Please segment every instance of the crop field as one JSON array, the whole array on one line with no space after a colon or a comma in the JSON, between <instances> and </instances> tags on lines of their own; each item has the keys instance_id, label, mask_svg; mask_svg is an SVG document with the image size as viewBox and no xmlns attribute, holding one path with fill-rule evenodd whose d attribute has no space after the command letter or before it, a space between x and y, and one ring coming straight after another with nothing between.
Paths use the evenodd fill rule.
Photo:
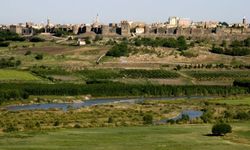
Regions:
<instances>
[{"instance_id":1,"label":"crop field","mask_svg":"<svg viewBox=\"0 0 250 150\"><path fill-rule=\"evenodd\" d=\"M212 80L220 78L221 79L227 79L244 78L250 78L250 71L238 71L234 70L236 71L186 71L185 73L199 80Z\"/></svg>"},{"instance_id":2,"label":"crop field","mask_svg":"<svg viewBox=\"0 0 250 150\"><path fill-rule=\"evenodd\" d=\"M12 70L0 69L0 81L41 81L41 79L33 75L28 72L22 71Z\"/></svg>"},{"instance_id":3,"label":"crop field","mask_svg":"<svg viewBox=\"0 0 250 150\"><path fill-rule=\"evenodd\" d=\"M126 149L135 150L142 149L147 150L151 150L155 149L160 150L181 150L185 149L189 150L225 150L223 149L232 150L245 150L250 149L250 129L249 122L233 124L233 133L223 137L205 136L211 132L211 125L186 125L164 126L129 127L111 128L74 129L63 129L52 131L40 131L12 133L0 134L0 150L7 150L21 149L30 150L45 150L52 149L69 150L67 149L76 150L90 149L97 150L103 149L116 150L128 150Z\"/></svg>"}]
</instances>

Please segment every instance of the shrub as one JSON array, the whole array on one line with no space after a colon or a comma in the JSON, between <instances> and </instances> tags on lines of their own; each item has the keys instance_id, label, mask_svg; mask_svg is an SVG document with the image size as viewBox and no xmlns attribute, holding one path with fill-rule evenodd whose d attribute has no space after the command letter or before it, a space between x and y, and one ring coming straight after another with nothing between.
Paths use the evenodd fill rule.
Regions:
<instances>
[{"instance_id":1,"label":"shrub","mask_svg":"<svg viewBox=\"0 0 250 150\"><path fill-rule=\"evenodd\" d=\"M42 60L43 58L43 54L37 54L35 57L36 60Z\"/></svg>"},{"instance_id":2,"label":"shrub","mask_svg":"<svg viewBox=\"0 0 250 150\"><path fill-rule=\"evenodd\" d=\"M127 43L120 43L122 44L117 44L110 49L106 54L106 56L111 56L115 57L128 56L131 51L128 47Z\"/></svg>"},{"instance_id":3,"label":"shrub","mask_svg":"<svg viewBox=\"0 0 250 150\"><path fill-rule=\"evenodd\" d=\"M108 118L108 123L113 123L113 118L111 117Z\"/></svg>"},{"instance_id":4,"label":"shrub","mask_svg":"<svg viewBox=\"0 0 250 150\"><path fill-rule=\"evenodd\" d=\"M167 123L174 124L177 122L173 119L169 119L171 120L167 120Z\"/></svg>"},{"instance_id":5,"label":"shrub","mask_svg":"<svg viewBox=\"0 0 250 150\"><path fill-rule=\"evenodd\" d=\"M183 51L182 50L181 55L189 58L196 57L198 56L198 53L187 51Z\"/></svg>"},{"instance_id":6,"label":"shrub","mask_svg":"<svg viewBox=\"0 0 250 150\"><path fill-rule=\"evenodd\" d=\"M30 40L30 42L44 42L45 40L41 38L37 37L32 37Z\"/></svg>"},{"instance_id":7,"label":"shrub","mask_svg":"<svg viewBox=\"0 0 250 150\"><path fill-rule=\"evenodd\" d=\"M76 124L75 123L74 128L81 128L81 125L80 124Z\"/></svg>"},{"instance_id":8,"label":"shrub","mask_svg":"<svg viewBox=\"0 0 250 150\"><path fill-rule=\"evenodd\" d=\"M7 47L11 44L9 42L0 42L0 47Z\"/></svg>"},{"instance_id":9,"label":"shrub","mask_svg":"<svg viewBox=\"0 0 250 150\"><path fill-rule=\"evenodd\" d=\"M246 112L238 112L234 118L235 119L243 120L247 120L250 119L250 114Z\"/></svg>"},{"instance_id":10,"label":"shrub","mask_svg":"<svg viewBox=\"0 0 250 150\"><path fill-rule=\"evenodd\" d=\"M7 127L2 131L7 132L14 132L19 130L16 126L12 124L8 124Z\"/></svg>"},{"instance_id":11,"label":"shrub","mask_svg":"<svg viewBox=\"0 0 250 150\"><path fill-rule=\"evenodd\" d=\"M59 126L60 124L59 120L57 120L54 122L54 126Z\"/></svg>"},{"instance_id":12,"label":"shrub","mask_svg":"<svg viewBox=\"0 0 250 150\"><path fill-rule=\"evenodd\" d=\"M229 124L223 123L217 123L219 124L215 124L212 128L212 134L217 136L226 135L227 133L231 133L232 132L232 128Z\"/></svg>"},{"instance_id":13,"label":"shrub","mask_svg":"<svg viewBox=\"0 0 250 150\"><path fill-rule=\"evenodd\" d=\"M31 51L26 51L25 56L30 55L31 55Z\"/></svg>"},{"instance_id":14,"label":"shrub","mask_svg":"<svg viewBox=\"0 0 250 150\"><path fill-rule=\"evenodd\" d=\"M213 115L211 111L210 110L206 110L201 117L201 118L204 123L207 123L211 122Z\"/></svg>"},{"instance_id":15,"label":"shrub","mask_svg":"<svg viewBox=\"0 0 250 150\"><path fill-rule=\"evenodd\" d=\"M152 124L153 122L153 116L150 114L146 114L146 116L145 114L143 118L144 124Z\"/></svg>"}]
</instances>

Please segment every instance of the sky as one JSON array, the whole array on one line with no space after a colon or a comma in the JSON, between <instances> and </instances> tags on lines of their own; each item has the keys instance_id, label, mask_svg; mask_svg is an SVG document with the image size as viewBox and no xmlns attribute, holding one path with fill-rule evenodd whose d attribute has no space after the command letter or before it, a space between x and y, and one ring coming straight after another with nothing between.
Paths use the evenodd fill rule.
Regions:
<instances>
[{"instance_id":1,"label":"sky","mask_svg":"<svg viewBox=\"0 0 250 150\"><path fill-rule=\"evenodd\" d=\"M167 21L169 16L177 16L185 18L189 18L194 21L225 21L231 23L241 22L244 15L250 21L250 0L0 0L0 24L9 24L25 22L45 23L48 17L52 23L92 23L97 14L99 14L99 20L103 23L120 22L121 20L138 21L150 23L157 22L163 22Z\"/></svg>"}]
</instances>

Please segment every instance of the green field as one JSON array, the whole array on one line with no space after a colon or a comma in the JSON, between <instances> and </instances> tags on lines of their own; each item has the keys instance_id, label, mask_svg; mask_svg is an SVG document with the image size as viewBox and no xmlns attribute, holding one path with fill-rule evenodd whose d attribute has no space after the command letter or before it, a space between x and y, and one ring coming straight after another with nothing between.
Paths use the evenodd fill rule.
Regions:
<instances>
[{"instance_id":1,"label":"green field","mask_svg":"<svg viewBox=\"0 0 250 150\"><path fill-rule=\"evenodd\" d=\"M229 97L229 99L215 100L211 100L211 102L216 103L224 104L233 105L250 105L250 97L242 97L240 98L234 98L230 99Z\"/></svg>"},{"instance_id":2,"label":"green field","mask_svg":"<svg viewBox=\"0 0 250 150\"><path fill-rule=\"evenodd\" d=\"M146 150L151 150L155 149L160 150L198 150L245 150L250 149L250 126L248 126L249 122L243 123L233 124L233 133L228 135L225 137L219 137L205 136L210 133L211 125L186 125L164 126L136 127L108 128L78 129L63 129L55 131L45 132L27 132L11 133L0 135L0 149L3 150L21 149L30 150L47 150L52 149L69 150L90 150L94 149L98 150L102 149L115 150L137 150L141 149Z\"/></svg>"},{"instance_id":3,"label":"green field","mask_svg":"<svg viewBox=\"0 0 250 150\"><path fill-rule=\"evenodd\" d=\"M12 70L0 69L0 81L37 81L42 80L37 77L33 75L28 72L22 71Z\"/></svg>"}]
</instances>

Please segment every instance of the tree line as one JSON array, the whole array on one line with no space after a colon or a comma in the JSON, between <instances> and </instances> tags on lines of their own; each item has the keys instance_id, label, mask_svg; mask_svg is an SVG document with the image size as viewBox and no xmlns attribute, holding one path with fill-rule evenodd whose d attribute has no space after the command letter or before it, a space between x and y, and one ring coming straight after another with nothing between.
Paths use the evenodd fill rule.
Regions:
<instances>
[{"instance_id":1,"label":"tree line","mask_svg":"<svg viewBox=\"0 0 250 150\"><path fill-rule=\"evenodd\" d=\"M147 97L154 96L165 96L169 97L174 96L207 96L211 95L218 96L223 96L232 95L245 94L249 93L249 88L236 86L208 86L198 85L182 86L160 85L155 85L149 84L145 85L135 84L129 84L117 83L107 82L109 83L91 84L86 85L80 84L47 84L25 83L21 84L5 83L0 84L0 90L8 93L12 92L12 88L16 92L21 94L12 94L16 96L10 97L12 98L23 97L21 96L24 92L27 95L73 95L85 95L89 94L96 97L115 96L143 96ZM11 99L6 96L1 96L4 98Z\"/></svg>"}]
</instances>

